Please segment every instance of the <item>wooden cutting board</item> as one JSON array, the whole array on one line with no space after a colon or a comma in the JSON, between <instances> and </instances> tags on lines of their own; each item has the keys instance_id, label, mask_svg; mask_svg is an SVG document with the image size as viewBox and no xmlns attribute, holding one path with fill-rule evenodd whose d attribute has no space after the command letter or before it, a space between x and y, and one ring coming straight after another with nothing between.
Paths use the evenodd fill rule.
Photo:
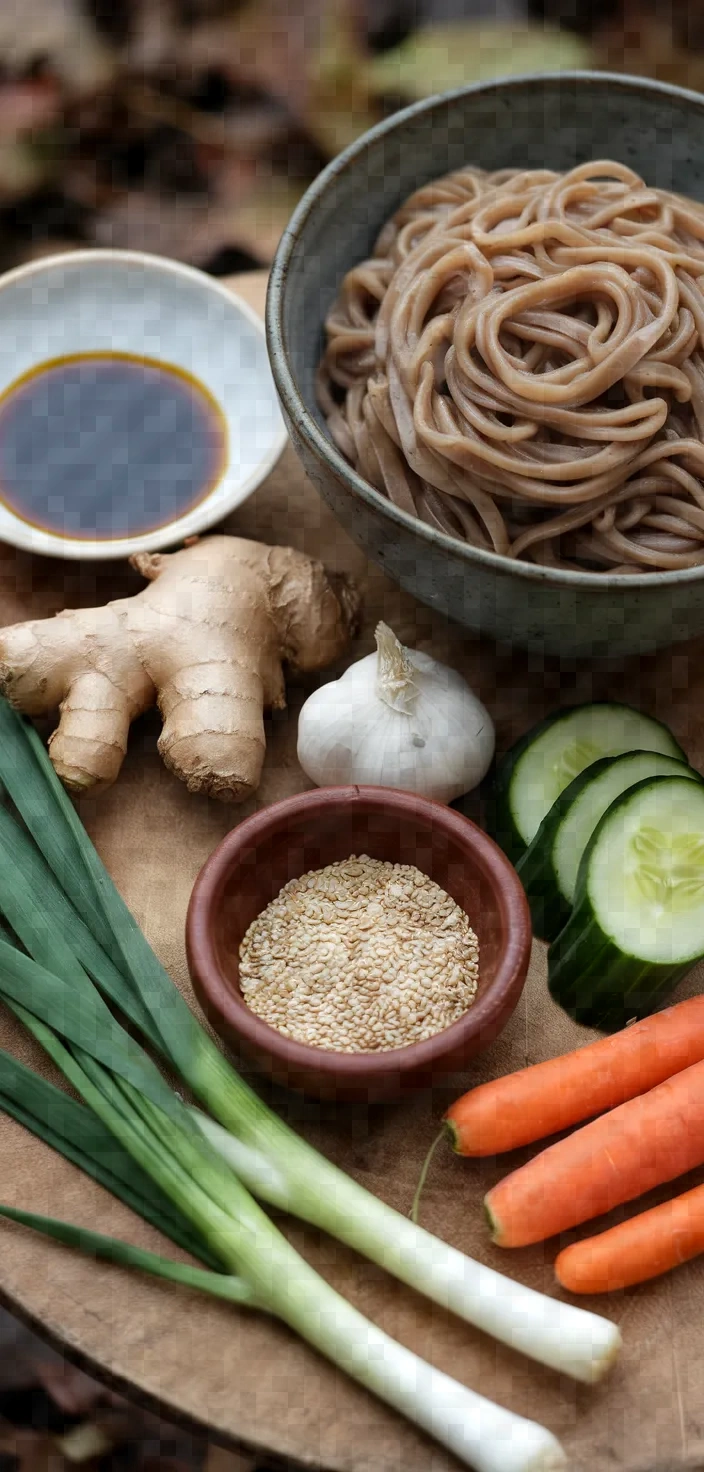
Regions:
<instances>
[{"instance_id":1,"label":"wooden cutting board","mask_svg":"<svg viewBox=\"0 0 704 1472\"><path fill-rule=\"evenodd\" d=\"M207 1426L217 1437L335 1472L449 1472L459 1464L273 1322L72 1254L6 1222L0 1226L0 1294L8 1304L91 1369L142 1399ZM472 1387L553 1429L570 1452L573 1472L684 1472L704 1465L704 1257L655 1284L592 1305L620 1322L625 1340L622 1361L606 1384L590 1391L533 1364L423 1301L344 1248L294 1224L286 1224L295 1243L350 1300L404 1343ZM373 626L382 616L404 640L460 668L493 712L500 749L556 705L597 698L625 699L667 721L695 764L704 765L704 645L701 641L611 669L542 660L477 641L413 601L367 564L321 502L289 449L267 482L226 524L230 532L299 548L359 577L366 585L366 622L355 656L371 651ZM166 966L192 1002L182 943L188 896L200 866L223 835L249 811L308 786L295 760L296 713L309 687L290 688L290 708L269 723L266 772L255 802L240 810L195 798L162 768L155 751L156 719L147 718L135 727L123 775L109 794L81 803L81 814L116 882ZM522 1001L502 1037L467 1073L447 1087L394 1106L336 1110L279 1093L268 1093L276 1108L324 1152L372 1191L405 1213L409 1208L422 1160L450 1097L472 1083L567 1050L588 1038L554 1006L547 995L544 948L537 944ZM0 1199L164 1250L159 1235L17 1125L0 1115ZM506 1253L489 1245L480 1208L483 1193L507 1167L461 1161L448 1151L436 1153L423 1202L423 1224L459 1248L535 1287L553 1293L554 1245ZM129 569L38 560L0 548L0 624L137 591L139 580ZM5 1014L0 1041L39 1068L44 1062ZM266 280L257 274L231 283L261 310ZM690 992L703 988L699 972L685 984Z\"/></svg>"}]
</instances>

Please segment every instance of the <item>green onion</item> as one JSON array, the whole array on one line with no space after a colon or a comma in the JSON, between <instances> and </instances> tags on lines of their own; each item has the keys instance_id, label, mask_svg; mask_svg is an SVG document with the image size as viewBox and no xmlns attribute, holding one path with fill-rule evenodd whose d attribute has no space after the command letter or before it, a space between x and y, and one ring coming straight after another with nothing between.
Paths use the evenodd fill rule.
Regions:
<instances>
[{"instance_id":1,"label":"green onion","mask_svg":"<svg viewBox=\"0 0 704 1472\"><path fill-rule=\"evenodd\" d=\"M0 992L18 1001L18 970L33 981L24 998L35 1016L64 1037L74 1052L83 1048L92 1060L84 1066L93 1079L102 1065L113 1069L122 1096L131 1086L175 1121L173 1101L165 1102L163 1081L147 1059L137 1060L132 1041L114 1019L107 1025L96 987L134 1023L222 1127L203 1117L198 1121L214 1147L253 1194L328 1231L448 1309L537 1360L589 1383L600 1377L619 1351L620 1337L617 1327L602 1317L541 1295L463 1256L376 1199L330 1163L285 1125L239 1077L197 1020L162 967L110 879L56 775L36 731L0 701L0 779L59 887L52 888L52 914L59 915L62 938L73 952L71 915L80 916L78 978L80 1001L73 1010L38 963L47 946L30 906L22 912L22 942L32 958L4 967L5 952L0 952ZM13 858L0 844L0 908L13 906ZM58 965L66 991L70 968L64 949ZM99 951L88 955L86 929Z\"/></svg>"},{"instance_id":2,"label":"green onion","mask_svg":"<svg viewBox=\"0 0 704 1472\"><path fill-rule=\"evenodd\" d=\"M452 1248L371 1195L291 1133L285 1149L263 1121L261 1149L245 1145L211 1119L196 1112L202 1130L253 1193L276 1208L289 1211L334 1235L424 1295L497 1339L547 1365L588 1384L597 1381L614 1361L621 1343L618 1328L608 1320L530 1289ZM304 1147L297 1151L292 1141Z\"/></svg>"},{"instance_id":3,"label":"green onion","mask_svg":"<svg viewBox=\"0 0 704 1472\"><path fill-rule=\"evenodd\" d=\"M233 1275L196 1268L189 1264L177 1262L133 1245L63 1221L0 1204L0 1216L30 1227L65 1245L74 1247L88 1255L123 1266L135 1268L167 1279L183 1286L195 1288L244 1306L257 1307L253 1292L244 1280Z\"/></svg>"},{"instance_id":4,"label":"green onion","mask_svg":"<svg viewBox=\"0 0 704 1472\"><path fill-rule=\"evenodd\" d=\"M0 993L6 1001L23 1005L26 1010L44 1021L66 1039L90 1052L93 1056L121 1073L168 1111L173 1108L173 1095L150 1059L117 1021L77 962L63 974L47 970L0 938ZM7 867L0 864L0 872Z\"/></svg>"},{"instance_id":5,"label":"green onion","mask_svg":"<svg viewBox=\"0 0 704 1472\"><path fill-rule=\"evenodd\" d=\"M143 1172L119 1144L113 1135L90 1110L44 1078L34 1073L5 1051L0 1049L0 1108L95 1180L174 1242L215 1270L222 1265L199 1235L174 1207L149 1175Z\"/></svg>"},{"instance_id":6,"label":"green onion","mask_svg":"<svg viewBox=\"0 0 704 1472\"><path fill-rule=\"evenodd\" d=\"M301 1317L307 1329L306 1337L352 1376L450 1448L456 1455L480 1472L561 1472L567 1465L558 1441L537 1424L507 1412L433 1368L364 1319L298 1259L301 1276L288 1284L289 1321L296 1328ZM150 1273L245 1307L258 1307L249 1285L239 1276L213 1273L175 1262L118 1240L55 1219L0 1205L0 1215L92 1256Z\"/></svg>"},{"instance_id":7,"label":"green onion","mask_svg":"<svg viewBox=\"0 0 704 1472\"><path fill-rule=\"evenodd\" d=\"M48 969L61 971L78 961L81 967L136 1025L153 1045L158 1047L160 1039L146 1007L127 990L120 970L102 947L65 893L29 834L0 803L0 851L11 856L12 864L0 870L0 911L4 911L15 934L37 962ZM41 895L41 913L36 912L35 895Z\"/></svg>"},{"instance_id":8,"label":"green onion","mask_svg":"<svg viewBox=\"0 0 704 1472\"><path fill-rule=\"evenodd\" d=\"M0 1213L72 1246L123 1265L135 1267L244 1305L258 1306L283 1320L341 1368L435 1437L479 1472L557 1472L566 1465L560 1445L548 1430L499 1407L430 1366L365 1319L302 1260L192 1123L186 1108L176 1098L174 1113L165 1113L121 1076L114 1074L79 1048L67 1049L45 1024L19 1008L15 1009L83 1099L141 1168L148 1172L222 1262L227 1272L218 1275L180 1264L70 1224L5 1206Z\"/></svg>"}]
</instances>

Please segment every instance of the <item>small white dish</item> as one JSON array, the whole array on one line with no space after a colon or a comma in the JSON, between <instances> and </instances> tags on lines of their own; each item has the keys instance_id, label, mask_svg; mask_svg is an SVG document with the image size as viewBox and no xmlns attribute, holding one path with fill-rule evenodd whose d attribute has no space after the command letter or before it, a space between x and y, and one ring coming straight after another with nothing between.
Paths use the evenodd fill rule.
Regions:
<instances>
[{"instance_id":1,"label":"small white dish","mask_svg":"<svg viewBox=\"0 0 704 1472\"><path fill-rule=\"evenodd\" d=\"M49 257L18 268L0 277L0 397L20 378L50 360L84 353L116 352L149 358L185 372L200 382L218 403L227 424L227 451L221 476L205 497L177 519L135 536L89 540L51 531L21 518L0 496L0 540L33 553L78 560L117 559L139 552L169 548L218 523L254 491L275 465L287 441L268 358L263 325L251 308L217 281L195 269L167 259L136 252L109 250L85 250Z\"/></svg>"}]
</instances>

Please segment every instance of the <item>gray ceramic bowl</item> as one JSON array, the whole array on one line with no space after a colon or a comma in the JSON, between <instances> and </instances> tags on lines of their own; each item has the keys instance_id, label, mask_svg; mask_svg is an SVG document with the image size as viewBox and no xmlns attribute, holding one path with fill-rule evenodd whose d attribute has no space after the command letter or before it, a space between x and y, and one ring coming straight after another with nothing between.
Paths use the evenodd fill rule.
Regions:
<instances>
[{"instance_id":1,"label":"gray ceramic bowl","mask_svg":"<svg viewBox=\"0 0 704 1472\"><path fill-rule=\"evenodd\" d=\"M423 183L471 161L489 170L508 166L568 169L590 158L612 157L632 167L653 184L704 200L704 96L639 79L594 73L568 73L503 80L474 86L409 107L367 133L322 172L299 205L282 240L272 270L267 307L268 343L275 379L292 440L310 476L347 531L389 575L418 598L468 628L530 649L569 656L622 656L652 649L704 632L704 569L625 576L547 570L468 547L398 510L351 469L329 439L315 400L314 375L323 339L323 322L344 272L366 256L381 225L405 197Z\"/></svg>"}]
</instances>

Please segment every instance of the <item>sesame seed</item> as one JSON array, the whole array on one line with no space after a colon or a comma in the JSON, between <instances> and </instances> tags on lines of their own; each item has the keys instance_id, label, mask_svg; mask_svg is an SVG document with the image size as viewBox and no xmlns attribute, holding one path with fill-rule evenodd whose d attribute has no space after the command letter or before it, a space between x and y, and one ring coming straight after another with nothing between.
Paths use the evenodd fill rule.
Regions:
<instances>
[{"instance_id":1,"label":"sesame seed","mask_svg":"<svg viewBox=\"0 0 704 1472\"><path fill-rule=\"evenodd\" d=\"M463 1015L476 999L479 945L466 914L447 893L414 866L386 863L361 854L290 881L250 926L240 948L240 980L243 996L255 1013L286 1036L323 1049L355 1053L400 1048L437 1034Z\"/></svg>"}]
</instances>

